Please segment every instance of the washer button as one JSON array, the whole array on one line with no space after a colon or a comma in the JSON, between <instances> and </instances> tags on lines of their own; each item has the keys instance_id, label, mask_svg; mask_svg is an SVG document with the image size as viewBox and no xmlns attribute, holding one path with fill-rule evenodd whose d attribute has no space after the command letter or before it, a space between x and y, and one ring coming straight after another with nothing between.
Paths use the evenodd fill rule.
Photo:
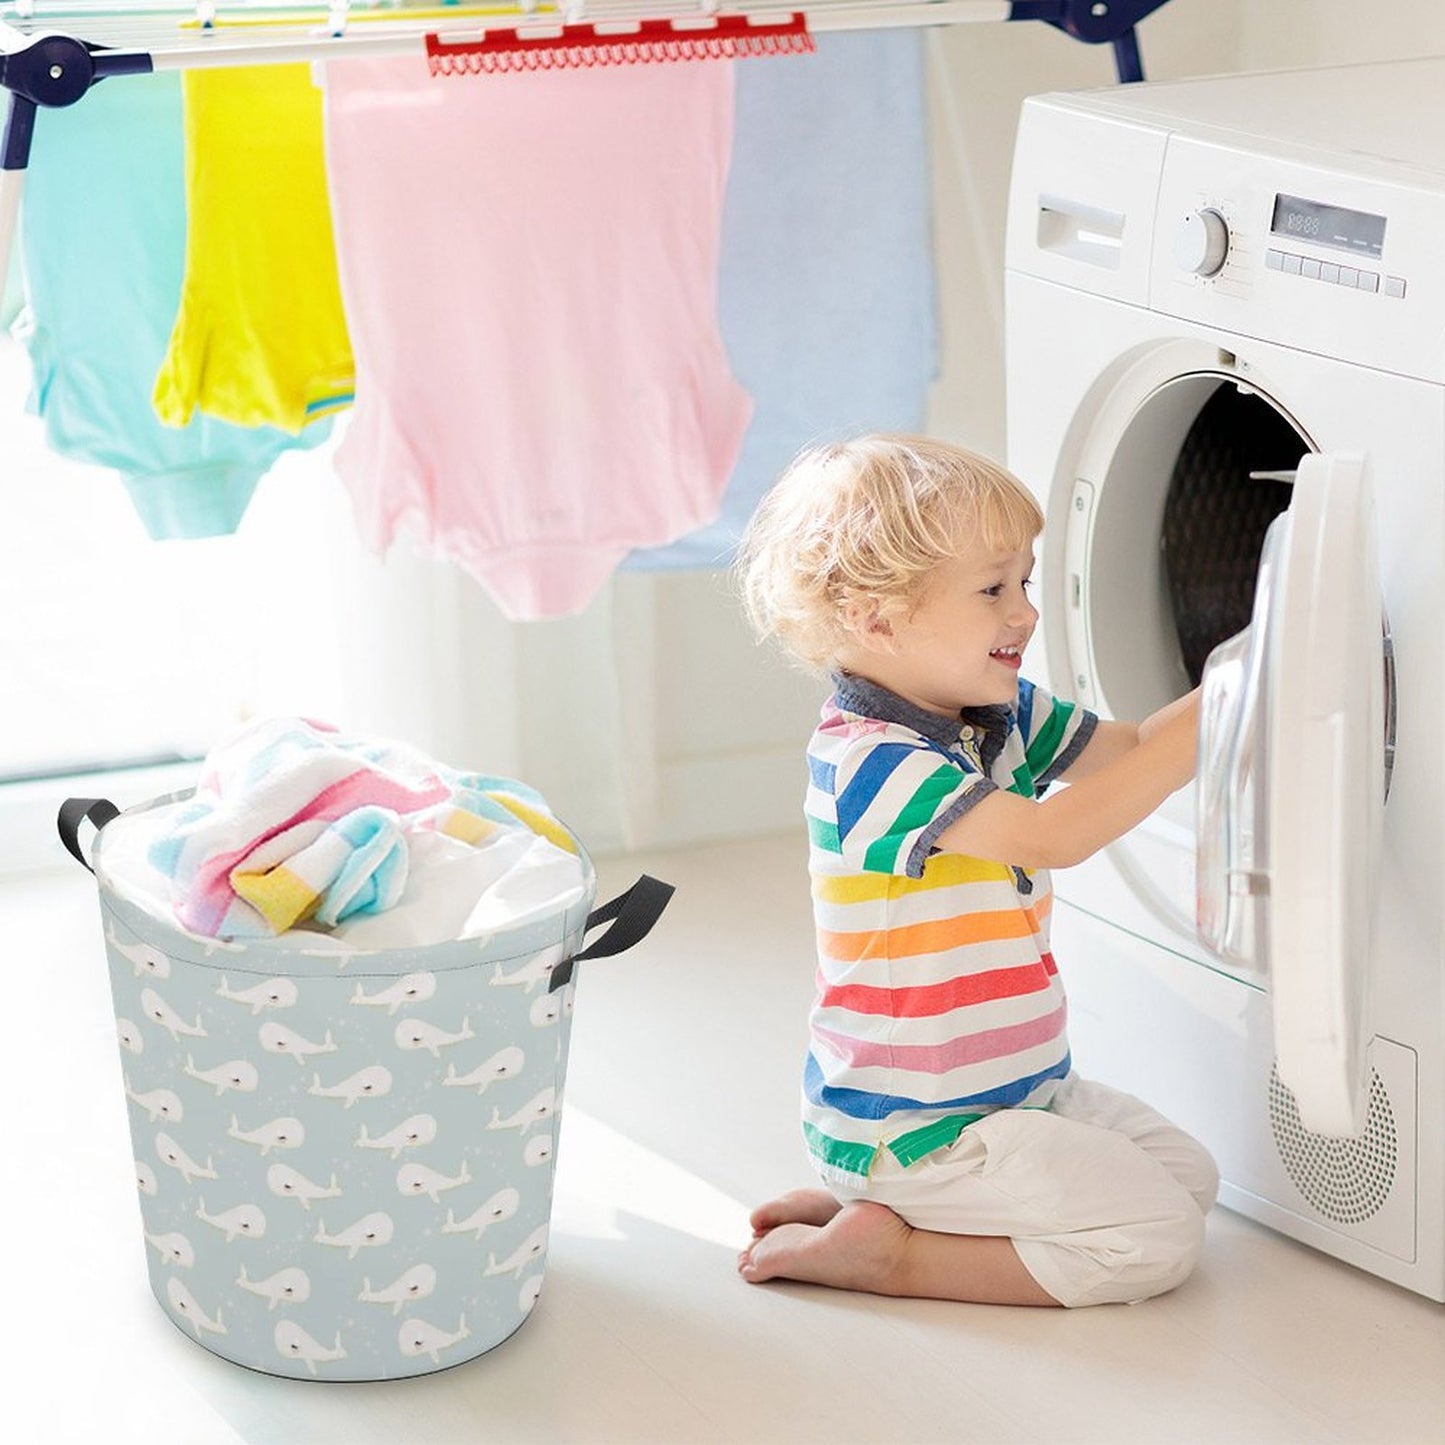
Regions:
<instances>
[{"instance_id":1,"label":"washer button","mask_svg":"<svg viewBox=\"0 0 1445 1445\"><path fill-rule=\"evenodd\" d=\"M1302 258L1300 275L1312 279L1319 279L1321 274L1321 264L1318 260L1311 258Z\"/></svg>"},{"instance_id":2,"label":"washer button","mask_svg":"<svg viewBox=\"0 0 1445 1445\"><path fill-rule=\"evenodd\" d=\"M1341 267L1334 263L1322 263L1320 269L1320 279L1331 284L1339 284Z\"/></svg>"},{"instance_id":3,"label":"washer button","mask_svg":"<svg viewBox=\"0 0 1445 1445\"><path fill-rule=\"evenodd\" d=\"M1291 253L1284 253L1282 269L1287 274L1300 274L1301 268L1301 256Z\"/></svg>"},{"instance_id":4,"label":"washer button","mask_svg":"<svg viewBox=\"0 0 1445 1445\"><path fill-rule=\"evenodd\" d=\"M1359 285L1359 272L1355 267L1341 266L1339 270L1339 283L1347 287L1354 288Z\"/></svg>"},{"instance_id":5,"label":"washer button","mask_svg":"<svg viewBox=\"0 0 1445 1445\"><path fill-rule=\"evenodd\" d=\"M1379 277L1377 273L1360 270L1356 288L1373 293L1379 291Z\"/></svg>"},{"instance_id":6,"label":"washer button","mask_svg":"<svg viewBox=\"0 0 1445 1445\"><path fill-rule=\"evenodd\" d=\"M1269 249L1266 255L1266 263L1267 269L1279 270L1283 269L1284 253L1276 249Z\"/></svg>"},{"instance_id":7,"label":"washer button","mask_svg":"<svg viewBox=\"0 0 1445 1445\"><path fill-rule=\"evenodd\" d=\"M1394 276L1387 276L1384 282L1384 291L1387 296L1394 297L1403 297L1406 293L1406 283L1403 278Z\"/></svg>"}]
</instances>

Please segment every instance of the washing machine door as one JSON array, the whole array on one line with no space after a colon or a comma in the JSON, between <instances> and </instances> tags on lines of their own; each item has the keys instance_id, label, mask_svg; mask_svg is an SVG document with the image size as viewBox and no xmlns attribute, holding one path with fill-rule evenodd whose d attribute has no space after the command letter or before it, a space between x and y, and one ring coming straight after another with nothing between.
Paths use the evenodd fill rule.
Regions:
<instances>
[{"instance_id":1,"label":"washing machine door","mask_svg":"<svg viewBox=\"0 0 1445 1445\"><path fill-rule=\"evenodd\" d=\"M1269 980L1279 1077L1294 1094L1304 1127L1322 1134L1352 1136L1364 1128L1368 981L1380 862L1385 789L1386 679L1382 656L1382 605L1373 499L1363 456L1310 454L1300 460L1290 506L1271 525L1261 562L1250 626L1211 653L1203 677L1198 805L1198 924L1202 942L1233 964L1252 967Z\"/></svg>"}]
</instances>

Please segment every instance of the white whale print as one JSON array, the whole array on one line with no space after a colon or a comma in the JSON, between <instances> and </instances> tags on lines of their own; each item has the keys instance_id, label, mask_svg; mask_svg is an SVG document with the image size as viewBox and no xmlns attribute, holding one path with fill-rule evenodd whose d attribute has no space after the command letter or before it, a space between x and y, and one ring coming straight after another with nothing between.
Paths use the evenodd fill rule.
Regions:
<instances>
[{"instance_id":1,"label":"white whale print","mask_svg":"<svg viewBox=\"0 0 1445 1445\"><path fill-rule=\"evenodd\" d=\"M194 1265L196 1256L194 1249L187 1237L179 1232L172 1232L154 1235L148 1232L143 1236L157 1251L162 1262L176 1267L189 1267Z\"/></svg>"},{"instance_id":2,"label":"white whale print","mask_svg":"<svg viewBox=\"0 0 1445 1445\"><path fill-rule=\"evenodd\" d=\"M297 1359L305 1362L312 1377L317 1375L316 1365L346 1358L346 1352L342 1346L340 1332L336 1334L334 1347L328 1348L322 1345L292 1321L282 1320L275 1326L274 1341L278 1353L287 1359Z\"/></svg>"},{"instance_id":3,"label":"white whale print","mask_svg":"<svg viewBox=\"0 0 1445 1445\"><path fill-rule=\"evenodd\" d=\"M350 1000L353 1005L364 1006L385 1007L392 1016L401 1005L424 1001L434 996L436 988L436 977L428 972L414 972L403 976L388 986L368 996L359 981Z\"/></svg>"},{"instance_id":4,"label":"white whale print","mask_svg":"<svg viewBox=\"0 0 1445 1445\"><path fill-rule=\"evenodd\" d=\"M563 958L564 950L560 945L536 954L514 972L510 974L505 973L501 963L495 964L490 984L497 986L519 986L530 992L537 987L549 982L554 968Z\"/></svg>"},{"instance_id":5,"label":"white whale print","mask_svg":"<svg viewBox=\"0 0 1445 1445\"><path fill-rule=\"evenodd\" d=\"M393 1079L389 1070L383 1065L373 1065L362 1069L333 1085L322 1086L319 1075L313 1075L313 1084L307 1089L308 1094L320 1097L342 1098L345 1102L345 1107L350 1108L357 1099L377 1097L387 1094L392 1086Z\"/></svg>"},{"instance_id":6,"label":"white whale print","mask_svg":"<svg viewBox=\"0 0 1445 1445\"><path fill-rule=\"evenodd\" d=\"M253 1064L243 1059L228 1060L209 1069L197 1069L192 1056L188 1054L181 1072L187 1076L213 1086L218 1097L229 1090L246 1093L255 1092L259 1083L259 1072Z\"/></svg>"},{"instance_id":7,"label":"white whale print","mask_svg":"<svg viewBox=\"0 0 1445 1445\"><path fill-rule=\"evenodd\" d=\"M195 1178L214 1179L218 1177L213 1167L213 1161L209 1156L206 1166L201 1166L188 1155L172 1137L161 1131L155 1137L155 1150L160 1160L179 1172L188 1186Z\"/></svg>"},{"instance_id":8,"label":"white whale print","mask_svg":"<svg viewBox=\"0 0 1445 1445\"><path fill-rule=\"evenodd\" d=\"M153 989L147 988L141 992L140 1001L146 1017L167 1030L177 1043L181 1036L196 1037L207 1037L198 1012L195 1024L188 1024Z\"/></svg>"},{"instance_id":9,"label":"white whale print","mask_svg":"<svg viewBox=\"0 0 1445 1445\"><path fill-rule=\"evenodd\" d=\"M407 1018L398 1023L395 1032L395 1042L399 1048L407 1050L426 1050L435 1058L439 1058L440 1049L475 1037L468 1018L464 1018L458 1032L450 1033L423 1020Z\"/></svg>"},{"instance_id":10,"label":"white whale print","mask_svg":"<svg viewBox=\"0 0 1445 1445\"><path fill-rule=\"evenodd\" d=\"M535 1305L540 1294L543 1283L543 1275L538 1275L529 1278L522 1283L518 1297L518 1305L523 1314L528 1314Z\"/></svg>"},{"instance_id":11,"label":"white whale print","mask_svg":"<svg viewBox=\"0 0 1445 1445\"><path fill-rule=\"evenodd\" d=\"M313 1239L316 1243L348 1249L348 1259L354 1259L361 1248L386 1245L393 1238L394 1222L385 1212L377 1211L368 1214L335 1235L328 1235L323 1221L318 1220L318 1229Z\"/></svg>"},{"instance_id":12,"label":"white whale print","mask_svg":"<svg viewBox=\"0 0 1445 1445\"><path fill-rule=\"evenodd\" d=\"M534 1000L529 1009L529 1020L532 1026L539 1028L555 1025L562 1014L562 1003L558 994L550 992Z\"/></svg>"},{"instance_id":13,"label":"white whale print","mask_svg":"<svg viewBox=\"0 0 1445 1445\"><path fill-rule=\"evenodd\" d=\"M439 1192L471 1182L471 1177L464 1159L459 1174L454 1177L449 1177L430 1167L415 1163L403 1165L396 1175L397 1190L404 1195L413 1196L425 1194L435 1203L439 1202Z\"/></svg>"},{"instance_id":14,"label":"white whale print","mask_svg":"<svg viewBox=\"0 0 1445 1445\"><path fill-rule=\"evenodd\" d=\"M512 1254L500 1262L489 1252L488 1263L483 1272L484 1276L493 1276L512 1272L518 1278L527 1264L538 1258L545 1252L549 1228L544 1224L532 1232L517 1248Z\"/></svg>"},{"instance_id":15,"label":"white whale print","mask_svg":"<svg viewBox=\"0 0 1445 1445\"><path fill-rule=\"evenodd\" d=\"M144 1051L144 1040L139 1026L129 1019L124 1017L117 1017L117 1035L120 1046L128 1052L137 1055Z\"/></svg>"},{"instance_id":16,"label":"white whale print","mask_svg":"<svg viewBox=\"0 0 1445 1445\"><path fill-rule=\"evenodd\" d=\"M436 1290L437 1272L430 1264L421 1263L411 1267L390 1284L378 1290L372 1290L369 1278L363 1278L363 1289L357 1297L360 1302L390 1304L393 1308L393 1314L399 1314L404 1304L430 1296Z\"/></svg>"},{"instance_id":17,"label":"white whale print","mask_svg":"<svg viewBox=\"0 0 1445 1445\"><path fill-rule=\"evenodd\" d=\"M218 997L250 1006L254 1017L264 1010L290 1007L295 1005L299 996L298 987L292 979L279 977L267 979L250 987L234 991L230 988L228 979L224 974L215 992Z\"/></svg>"},{"instance_id":18,"label":"white whale print","mask_svg":"<svg viewBox=\"0 0 1445 1445\"><path fill-rule=\"evenodd\" d=\"M309 1055L328 1053L337 1051L339 1047L333 1040L331 1032L327 1031L323 1042L317 1043L308 1040L294 1030L275 1022L267 1022L261 1026L258 1032L261 1047L268 1052L293 1056L302 1067Z\"/></svg>"},{"instance_id":19,"label":"white whale print","mask_svg":"<svg viewBox=\"0 0 1445 1445\"><path fill-rule=\"evenodd\" d=\"M463 1313L456 1332L448 1332L421 1319L410 1319L403 1323L399 1332L398 1341L401 1353L409 1357L428 1354L434 1363L440 1364L439 1352L469 1337L470 1333Z\"/></svg>"},{"instance_id":20,"label":"white whale print","mask_svg":"<svg viewBox=\"0 0 1445 1445\"><path fill-rule=\"evenodd\" d=\"M296 1198L308 1211L311 1200L339 1197L343 1191L337 1186L336 1174L332 1173L330 1187L319 1185L288 1165L277 1163L270 1166L266 1176L267 1185L271 1192L281 1197Z\"/></svg>"},{"instance_id":21,"label":"white whale print","mask_svg":"<svg viewBox=\"0 0 1445 1445\"><path fill-rule=\"evenodd\" d=\"M546 1164L553 1158L554 1144L551 1134L535 1136L528 1140L523 1151L523 1163L529 1167L538 1167Z\"/></svg>"},{"instance_id":22,"label":"white whale print","mask_svg":"<svg viewBox=\"0 0 1445 1445\"><path fill-rule=\"evenodd\" d=\"M490 1130L517 1128L524 1132L536 1124L551 1118L556 1110L556 1091L552 1086L541 1091L514 1113L506 1117L501 1116L500 1111L494 1108L491 1119L485 1127Z\"/></svg>"},{"instance_id":23,"label":"white whale print","mask_svg":"<svg viewBox=\"0 0 1445 1445\"><path fill-rule=\"evenodd\" d=\"M159 1182L154 1170L144 1161L134 1160L137 1187L141 1193L151 1198L158 1194Z\"/></svg>"},{"instance_id":24,"label":"white whale print","mask_svg":"<svg viewBox=\"0 0 1445 1445\"><path fill-rule=\"evenodd\" d=\"M235 1282L238 1287L268 1300L268 1310L274 1310L280 1303L302 1303L310 1297L311 1289L310 1279L305 1270L297 1266L283 1268L265 1279L252 1281L243 1265Z\"/></svg>"},{"instance_id":25,"label":"white whale print","mask_svg":"<svg viewBox=\"0 0 1445 1445\"><path fill-rule=\"evenodd\" d=\"M209 1318L194 1297L178 1277L172 1275L167 1280L166 1295L172 1307L193 1329L198 1340L204 1332L223 1334L228 1333L218 1310L215 1319Z\"/></svg>"},{"instance_id":26,"label":"white whale print","mask_svg":"<svg viewBox=\"0 0 1445 1445\"><path fill-rule=\"evenodd\" d=\"M392 1158L397 1159L405 1149L424 1145L433 1142L437 1136L438 1128L436 1119L429 1114L411 1115L393 1128L375 1137L370 1136L365 1125L361 1126L360 1132L354 1143L355 1147L391 1150Z\"/></svg>"},{"instance_id":27,"label":"white whale print","mask_svg":"<svg viewBox=\"0 0 1445 1445\"><path fill-rule=\"evenodd\" d=\"M131 963L135 977L139 979L144 973L161 980L169 978L171 973L171 961L169 957L151 945L140 941L130 944L123 944L116 935L113 923L107 925L107 938L114 949Z\"/></svg>"},{"instance_id":28,"label":"white whale print","mask_svg":"<svg viewBox=\"0 0 1445 1445\"><path fill-rule=\"evenodd\" d=\"M446 1076L442 1081L444 1087L475 1087L479 1096L493 1083L515 1076L525 1065L525 1055L520 1047L508 1046L498 1051L473 1070L464 1075L458 1074L454 1065L449 1063Z\"/></svg>"},{"instance_id":29,"label":"white whale print","mask_svg":"<svg viewBox=\"0 0 1445 1445\"><path fill-rule=\"evenodd\" d=\"M227 1243L233 1242L238 1237L261 1238L266 1232L266 1216L259 1206L249 1203L239 1204L214 1216L208 1213L202 1195L196 1214L197 1218L223 1232Z\"/></svg>"},{"instance_id":30,"label":"white whale print","mask_svg":"<svg viewBox=\"0 0 1445 1445\"><path fill-rule=\"evenodd\" d=\"M182 1102L174 1092L165 1088L159 1088L140 1094L135 1091L128 1076L123 1074L123 1083L126 1096L147 1112L150 1124L164 1118L168 1123L181 1123L184 1114Z\"/></svg>"},{"instance_id":31,"label":"white whale print","mask_svg":"<svg viewBox=\"0 0 1445 1445\"><path fill-rule=\"evenodd\" d=\"M226 1132L229 1137L258 1147L263 1157L272 1149L294 1149L300 1147L305 1139L305 1129L301 1120L288 1116L275 1118L250 1130L241 1130L237 1117L233 1114Z\"/></svg>"},{"instance_id":32,"label":"white whale print","mask_svg":"<svg viewBox=\"0 0 1445 1445\"><path fill-rule=\"evenodd\" d=\"M491 1225L514 1216L520 1204L520 1194L515 1188L505 1187L494 1194L465 1219L456 1221L452 1211L448 1209L445 1223L441 1227L441 1233L456 1233L471 1232L479 1242L485 1230Z\"/></svg>"},{"instance_id":33,"label":"white whale print","mask_svg":"<svg viewBox=\"0 0 1445 1445\"><path fill-rule=\"evenodd\" d=\"M546 1224L537 1227L503 1260L498 1260L496 1254L488 1254L486 1267L481 1274L514 1274L519 1280L525 1267L546 1252Z\"/></svg>"}]
</instances>

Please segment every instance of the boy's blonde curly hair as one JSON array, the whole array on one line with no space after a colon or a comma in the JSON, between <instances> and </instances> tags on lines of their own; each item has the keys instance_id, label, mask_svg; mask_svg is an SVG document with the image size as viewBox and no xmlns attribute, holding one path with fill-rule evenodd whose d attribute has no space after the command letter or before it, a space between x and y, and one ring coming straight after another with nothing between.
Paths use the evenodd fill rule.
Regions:
<instances>
[{"instance_id":1,"label":"boy's blonde curly hair","mask_svg":"<svg viewBox=\"0 0 1445 1445\"><path fill-rule=\"evenodd\" d=\"M905 617L912 611L933 568L977 540L993 551L1013 551L1030 543L1043 528L1043 516L1035 500L1010 472L984 456L938 440L906 435L872 434L835 444L812 447L799 454L760 504L745 532L735 566L747 614L760 637L775 636L808 668L826 672L850 635L849 619Z\"/></svg>"}]
</instances>

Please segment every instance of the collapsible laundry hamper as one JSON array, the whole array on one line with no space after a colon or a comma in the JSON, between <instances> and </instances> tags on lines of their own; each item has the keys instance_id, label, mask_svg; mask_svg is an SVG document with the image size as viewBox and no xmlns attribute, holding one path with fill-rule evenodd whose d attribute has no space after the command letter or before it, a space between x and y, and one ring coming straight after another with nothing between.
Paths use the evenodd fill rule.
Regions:
<instances>
[{"instance_id":1,"label":"collapsible laundry hamper","mask_svg":"<svg viewBox=\"0 0 1445 1445\"><path fill-rule=\"evenodd\" d=\"M87 818L100 829L92 847L114 1000L151 1286L162 1307L182 1331L219 1356L267 1373L308 1379L377 1380L419 1375L467 1361L499 1344L525 1322L542 1286L576 960L623 951L648 933L673 890L645 875L621 897L594 910L595 874L584 850L585 897L564 912L478 939L375 952L300 951L269 940L227 942L193 935L120 895L106 871L106 825L118 812L106 800L72 799L60 809L61 840L84 863L78 832ZM610 923L589 949L581 948L586 931Z\"/></svg>"}]
</instances>

